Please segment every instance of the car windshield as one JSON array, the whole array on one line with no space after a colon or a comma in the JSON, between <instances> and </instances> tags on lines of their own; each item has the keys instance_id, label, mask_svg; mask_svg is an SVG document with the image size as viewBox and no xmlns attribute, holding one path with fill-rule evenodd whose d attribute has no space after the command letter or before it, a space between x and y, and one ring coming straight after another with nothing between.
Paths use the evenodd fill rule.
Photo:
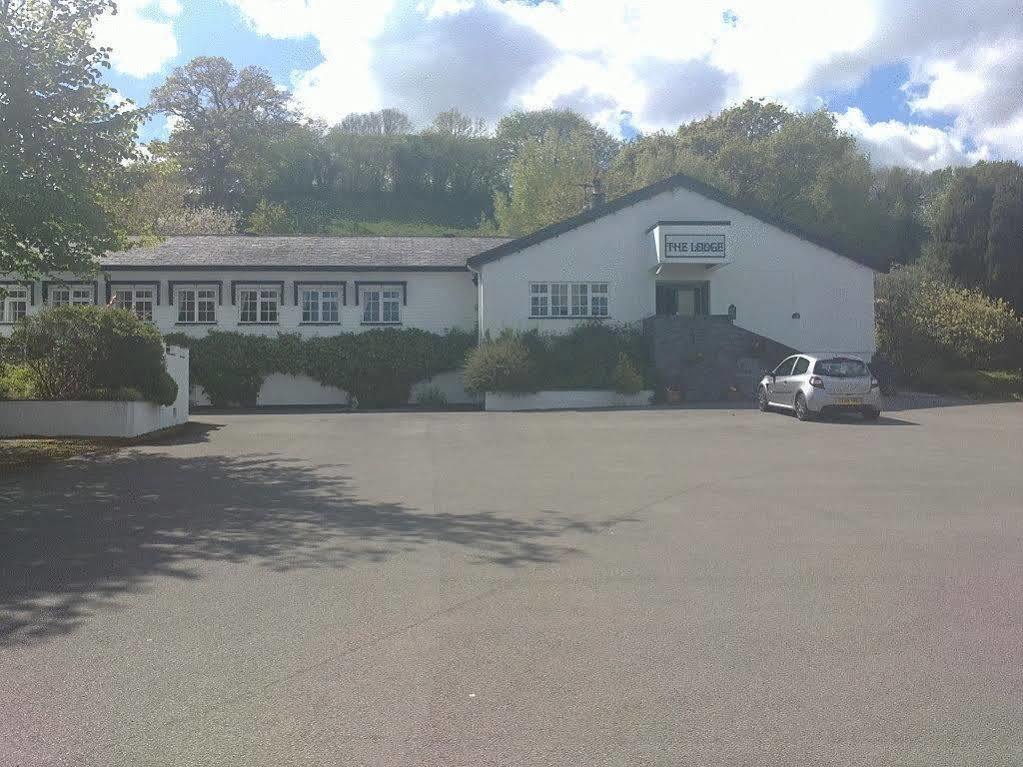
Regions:
<instances>
[{"instance_id":1,"label":"car windshield","mask_svg":"<svg viewBox=\"0 0 1023 767\"><path fill-rule=\"evenodd\" d=\"M833 358L831 359L817 361L814 368L814 374L838 378L845 378L864 377L870 375L867 367L862 361L848 358Z\"/></svg>"}]
</instances>

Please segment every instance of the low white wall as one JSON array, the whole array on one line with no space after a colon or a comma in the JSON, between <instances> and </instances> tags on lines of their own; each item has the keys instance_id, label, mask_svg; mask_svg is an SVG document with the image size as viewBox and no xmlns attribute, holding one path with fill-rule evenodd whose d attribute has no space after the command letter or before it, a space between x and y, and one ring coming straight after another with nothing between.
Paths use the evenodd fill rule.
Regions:
<instances>
[{"instance_id":1,"label":"low white wall","mask_svg":"<svg viewBox=\"0 0 1023 767\"><path fill-rule=\"evenodd\" d=\"M261 387L257 400L257 406L330 406L347 405L349 400L348 393L338 388L324 385L305 375L289 375L276 373L268 376Z\"/></svg>"},{"instance_id":2,"label":"low white wall","mask_svg":"<svg viewBox=\"0 0 1023 767\"><path fill-rule=\"evenodd\" d=\"M45 401L2 401L0 405L0 436L79 437L91 436L102 437L135 437L161 428L161 407L152 403L144 402Z\"/></svg>"},{"instance_id":3,"label":"low white wall","mask_svg":"<svg viewBox=\"0 0 1023 767\"><path fill-rule=\"evenodd\" d=\"M348 392L335 387L326 386L305 375L289 375L276 373L267 377L260 390L256 405L261 407L284 406L319 406L330 407L345 406L349 404ZM422 395L429 389L435 387L443 393L448 404L479 404L480 398L465 391L463 371L456 370L439 374L431 379L418 382L412 387L410 402L417 403ZM202 387L195 386L191 388L190 401L193 406L210 406L211 402Z\"/></svg>"},{"instance_id":4,"label":"low white wall","mask_svg":"<svg viewBox=\"0 0 1023 767\"><path fill-rule=\"evenodd\" d=\"M189 350L183 347L167 346L165 353L165 361L168 372L177 384L178 388L176 400L173 405L160 407L159 412L159 428L164 428L185 423L189 417L189 398L190 393Z\"/></svg>"},{"instance_id":5,"label":"low white wall","mask_svg":"<svg viewBox=\"0 0 1023 767\"><path fill-rule=\"evenodd\" d=\"M611 407L642 407L650 404L653 394L651 390L645 390L633 395L626 395L608 390L558 390L556 391L542 391L532 394L515 394L503 392L487 392L485 399L485 411L496 411L551 410L562 409L587 409Z\"/></svg>"}]
</instances>

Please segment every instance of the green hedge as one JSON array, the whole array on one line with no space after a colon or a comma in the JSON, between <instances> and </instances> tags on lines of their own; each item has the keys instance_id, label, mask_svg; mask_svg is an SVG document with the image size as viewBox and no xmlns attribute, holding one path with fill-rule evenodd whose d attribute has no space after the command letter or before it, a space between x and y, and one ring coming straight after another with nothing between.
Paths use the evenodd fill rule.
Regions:
<instances>
[{"instance_id":1,"label":"green hedge","mask_svg":"<svg viewBox=\"0 0 1023 767\"><path fill-rule=\"evenodd\" d=\"M895 269L878 279L876 309L878 357L891 364L903 380L925 382L940 371L983 368L1018 369L1023 366L1023 321L1005 301L989 297L980 290L959 287L917 265Z\"/></svg>"},{"instance_id":2,"label":"green hedge","mask_svg":"<svg viewBox=\"0 0 1023 767\"><path fill-rule=\"evenodd\" d=\"M4 369L2 380L7 397L30 395L35 398L57 400L98 399L102 400L139 399L165 405L174 404L178 387L165 368L163 339L155 328L128 311L96 306L65 306L46 310L24 318L16 324L11 336L0 348L0 364Z\"/></svg>"},{"instance_id":3,"label":"green hedge","mask_svg":"<svg viewBox=\"0 0 1023 767\"><path fill-rule=\"evenodd\" d=\"M178 334L167 335L166 342L190 348L191 381L204 389L214 406L254 406L265 378L274 373L308 376L324 385L340 388L353 395L362 408L391 407L407 403L415 382L461 367L468 351L475 343L475 334L456 330L440 335L421 330L387 328L358 333L342 333L332 336L304 338L296 334L284 334L268 337L229 332L213 331L200 339Z\"/></svg>"},{"instance_id":4,"label":"green hedge","mask_svg":"<svg viewBox=\"0 0 1023 767\"><path fill-rule=\"evenodd\" d=\"M520 332L504 331L495 339L487 339L469 355L465 375L467 389L476 392L498 391L527 393L543 390L587 389L615 390L632 394L654 378L646 342L641 333L631 328L594 322L578 326L566 334L542 334L536 331Z\"/></svg>"}]
</instances>

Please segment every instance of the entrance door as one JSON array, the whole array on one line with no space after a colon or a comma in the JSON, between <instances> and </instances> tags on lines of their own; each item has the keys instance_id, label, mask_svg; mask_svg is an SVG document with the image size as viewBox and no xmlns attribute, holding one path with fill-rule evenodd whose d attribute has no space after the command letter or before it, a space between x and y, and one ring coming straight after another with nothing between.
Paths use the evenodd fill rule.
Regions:
<instances>
[{"instance_id":1,"label":"entrance door","mask_svg":"<svg viewBox=\"0 0 1023 767\"><path fill-rule=\"evenodd\" d=\"M705 283L663 283L656 285L656 315L661 316L679 316L694 317L708 314L709 296L709 286Z\"/></svg>"}]
</instances>

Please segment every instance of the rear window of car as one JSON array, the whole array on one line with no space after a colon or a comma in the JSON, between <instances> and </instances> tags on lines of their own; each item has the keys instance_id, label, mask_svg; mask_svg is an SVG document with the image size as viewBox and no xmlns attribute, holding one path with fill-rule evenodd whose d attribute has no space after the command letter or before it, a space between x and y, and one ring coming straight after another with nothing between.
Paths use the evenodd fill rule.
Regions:
<instances>
[{"instance_id":1,"label":"rear window of car","mask_svg":"<svg viewBox=\"0 0 1023 767\"><path fill-rule=\"evenodd\" d=\"M841 378L865 377L870 374L868 368L862 361L848 358L834 358L825 360L817 360L814 369L814 374L830 377Z\"/></svg>"}]
</instances>

